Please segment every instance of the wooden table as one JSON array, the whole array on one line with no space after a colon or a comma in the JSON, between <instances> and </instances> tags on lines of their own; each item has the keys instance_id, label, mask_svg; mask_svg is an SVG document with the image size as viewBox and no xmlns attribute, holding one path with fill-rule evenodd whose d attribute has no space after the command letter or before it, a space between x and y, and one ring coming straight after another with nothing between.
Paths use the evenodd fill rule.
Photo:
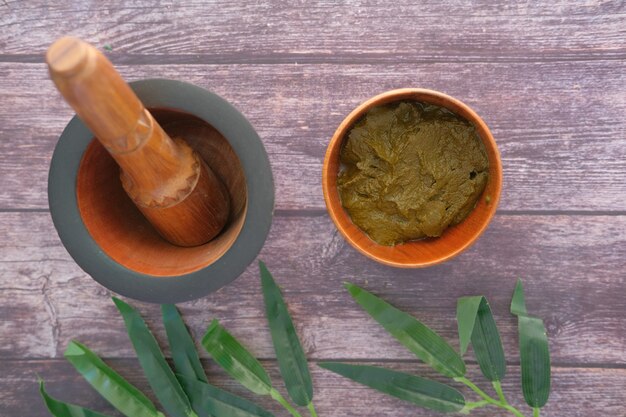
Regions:
<instances>
[{"instance_id":1,"label":"wooden table","mask_svg":"<svg viewBox=\"0 0 626 417\"><path fill-rule=\"evenodd\" d=\"M319 416L439 416L368 390L316 367L316 361L334 359L373 363L437 378L360 310L340 286L345 279L361 284L427 323L456 345L455 299L460 296L482 294L489 298L502 334L509 364L505 390L521 406L516 322L507 310L516 277L524 278L530 311L546 320L553 361L553 391L543 416L626 416L626 7L623 2L553 0L548 8L535 1L505 2L478 1L459 7L454 2L399 0L392 6L368 1L321 2L235 1L180 6L175 2L80 2L0 1L0 377L0 413L4 416L47 416L37 393L37 374L44 378L52 395L116 415L61 357L66 344L75 338L89 345L133 383L148 388L108 292L79 269L62 246L51 223L46 196L47 171L54 145L72 113L50 83L41 55L53 40L65 34L77 35L103 49L128 80L157 77L187 80L225 97L247 116L262 138L270 156L276 183L276 212L271 234L259 258L265 260L283 287L312 368ZM498 214L485 235L470 250L446 264L422 270L396 270L363 258L341 238L325 212L320 183L322 160L328 140L344 116L364 99L388 89L411 86L437 89L462 99L476 110L491 127L502 154L506 182ZM279 378L262 306L257 266L251 266L235 283L205 298L179 306L196 336L200 336L213 316L222 320ZM213 383L252 398L207 358L205 363ZM164 338L157 306L137 303L161 342ZM503 416L498 410L486 409L472 415ZM480 374L470 353L470 375ZM261 399L279 417L287 414Z\"/></svg>"}]
</instances>

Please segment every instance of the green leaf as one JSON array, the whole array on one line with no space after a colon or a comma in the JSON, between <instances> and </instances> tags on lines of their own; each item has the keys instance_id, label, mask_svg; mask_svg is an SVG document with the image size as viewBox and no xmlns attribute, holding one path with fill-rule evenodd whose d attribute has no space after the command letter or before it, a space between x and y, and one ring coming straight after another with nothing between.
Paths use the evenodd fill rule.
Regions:
<instances>
[{"instance_id":1,"label":"green leaf","mask_svg":"<svg viewBox=\"0 0 626 417\"><path fill-rule=\"evenodd\" d=\"M464 297L459 299L457 303L457 321L461 355L464 355L469 345L474 327L475 321L482 297L478 296L479 297Z\"/></svg>"},{"instance_id":2,"label":"green leaf","mask_svg":"<svg viewBox=\"0 0 626 417\"><path fill-rule=\"evenodd\" d=\"M463 376L467 370L461 357L448 343L432 330L413 317L399 310L377 297L363 289L347 282L345 286L356 301L360 305L395 338L419 358L442 374L452 378Z\"/></svg>"},{"instance_id":3,"label":"green leaf","mask_svg":"<svg viewBox=\"0 0 626 417\"><path fill-rule=\"evenodd\" d=\"M191 394L193 408L199 413L199 417L275 417L272 413L242 398L208 384L193 378L181 375L177 375L182 384L186 392Z\"/></svg>"},{"instance_id":4,"label":"green leaf","mask_svg":"<svg viewBox=\"0 0 626 417\"><path fill-rule=\"evenodd\" d=\"M153 403L140 391L128 382L112 369L108 366L96 355L85 346L73 340L68 346L64 354L65 357L97 392L122 413L128 417L146 416L149 417L164 417L161 413L157 411Z\"/></svg>"},{"instance_id":5,"label":"green leaf","mask_svg":"<svg viewBox=\"0 0 626 417\"><path fill-rule=\"evenodd\" d=\"M313 388L306 358L280 290L275 281L263 262L259 262L264 300L272 338L281 373L290 397L297 405L306 406L311 403L313 396Z\"/></svg>"},{"instance_id":6,"label":"green leaf","mask_svg":"<svg viewBox=\"0 0 626 417\"><path fill-rule=\"evenodd\" d=\"M128 334L143 370L153 391L166 412L172 417L197 417L196 413L192 410L191 405L181 386L165 359L154 337L138 312L132 307L120 299L112 297L124 320Z\"/></svg>"},{"instance_id":7,"label":"green leaf","mask_svg":"<svg viewBox=\"0 0 626 417\"><path fill-rule=\"evenodd\" d=\"M528 405L534 408L540 408L545 405L549 397L551 381L551 369L548 343L546 331L543 320L534 317L522 316L518 316L518 323L522 378L522 386L525 399Z\"/></svg>"},{"instance_id":8,"label":"green leaf","mask_svg":"<svg viewBox=\"0 0 626 417\"><path fill-rule=\"evenodd\" d=\"M236 380L249 390L260 395L270 395L272 388L270 378L259 362L220 324L218 320L213 320L202 340L202 344L207 351L220 366Z\"/></svg>"},{"instance_id":9,"label":"green leaf","mask_svg":"<svg viewBox=\"0 0 626 417\"><path fill-rule=\"evenodd\" d=\"M480 296L476 297L463 297L458 300L457 309L457 315L459 322L459 334L463 333L466 334L468 329L464 326L468 325L470 321L474 322L470 330L471 334L471 340L474 351L483 375L490 381L501 381L505 375L506 365L501 339L489 305L485 297ZM467 317L458 317L468 312L474 311L476 304L478 307L475 311L475 316L472 321Z\"/></svg>"},{"instance_id":10,"label":"green leaf","mask_svg":"<svg viewBox=\"0 0 626 417\"><path fill-rule=\"evenodd\" d=\"M526 315L527 313L525 302L525 298L523 288L522 281L518 279L512 300L510 310L513 315Z\"/></svg>"},{"instance_id":11,"label":"green leaf","mask_svg":"<svg viewBox=\"0 0 626 417\"><path fill-rule=\"evenodd\" d=\"M177 373L188 377L197 379L203 382L208 382L206 374L200 360L193 340L177 308L173 305L161 305L163 321L165 327L170 348Z\"/></svg>"},{"instance_id":12,"label":"green leaf","mask_svg":"<svg viewBox=\"0 0 626 417\"><path fill-rule=\"evenodd\" d=\"M522 379L522 387L525 400L528 405L534 408L540 408L545 405L549 397L551 381L551 369L549 349L547 334L543 320L526 315L525 301L522 283L518 279L511 306L511 312L518 316L518 326Z\"/></svg>"},{"instance_id":13,"label":"green leaf","mask_svg":"<svg viewBox=\"0 0 626 417\"><path fill-rule=\"evenodd\" d=\"M40 393L50 413L56 417L109 417L109 416L72 404L62 402L51 397L47 394L44 388L44 382L40 380Z\"/></svg>"},{"instance_id":14,"label":"green leaf","mask_svg":"<svg viewBox=\"0 0 626 417\"><path fill-rule=\"evenodd\" d=\"M329 362L319 364L319 366L386 394L432 410L443 412L459 412L465 405L465 399L459 391L447 385L427 379L378 367Z\"/></svg>"}]
</instances>

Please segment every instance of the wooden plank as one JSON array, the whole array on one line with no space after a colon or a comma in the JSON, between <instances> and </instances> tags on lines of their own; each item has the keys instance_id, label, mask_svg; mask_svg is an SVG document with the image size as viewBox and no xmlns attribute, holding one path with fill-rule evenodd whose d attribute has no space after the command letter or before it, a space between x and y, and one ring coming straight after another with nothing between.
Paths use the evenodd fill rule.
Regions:
<instances>
[{"instance_id":1,"label":"wooden plank","mask_svg":"<svg viewBox=\"0 0 626 417\"><path fill-rule=\"evenodd\" d=\"M522 277L526 285L529 310L545 320L555 364L626 364L626 306L624 302L626 259L626 216L531 216L499 215L482 238L466 253L443 265L421 270L400 270L380 265L361 256L345 242L327 216L276 216L267 244L260 255L283 287L306 351L311 358L390 359L410 359L411 355L388 335L353 302L341 286L346 279L368 288L404 310L418 317L456 345L455 307L457 297L484 294L490 301L511 361L517 361L517 326L508 309L516 278ZM0 213L0 298L0 358L43 358L60 356L69 341L76 337L108 357L132 357L133 353L120 318L106 290L87 277L72 261L58 241L47 213ZM254 264L234 283L207 297L180 306L197 340L201 337L211 319L217 317L262 358L274 357L263 309L257 268ZM164 340L158 306L136 303L160 339Z\"/></svg>"},{"instance_id":2,"label":"wooden plank","mask_svg":"<svg viewBox=\"0 0 626 417\"><path fill-rule=\"evenodd\" d=\"M0 404L6 417L28 416L33 417L49 417L37 393L37 373L45 380L47 389L53 396L117 416L121 416L85 382L81 378L70 365L62 360L0 362L4 370L0 376ZM618 399L623 398L623 388L626 384L626 369L570 368L553 367L552 392L548 403L540 415L548 417L582 417L606 415L619 416L626 414L626 404ZM312 362L311 368L315 392L314 402L320 416L372 417L387 416L422 416L434 417L443 415L383 395L318 367ZM255 397L222 372L214 363L205 362L210 381L214 384L258 403L275 413L277 417L285 417L289 414L266 397ZM136 360L132 359L114 359L106 361L132 383L155 400ZM509 366L503 385L505 393L510 402L529 416L529 408L523 403L518 366ZM442 382L451 382L436 375L424 365L412 362L399 363L371 363L376 365L436 379ZM285 394L275 362L264 361L263 365L268 369L275 385ZM469 365L468 376L491 394L476 365ZM489 417L505 415L496 408L485 408L471 412L471 416ZM466 395L468 401L476 401L479 397L458 384L451 383Z\"/></svg>"},{"instance_id":3,"label":"wooden plank","mask_svg":"<svg viewBox=\"0 0 626 417\"><path fill-rule=\"evenodd\" d=\"M375 61L474 61L546 59L585 59L601 57L622 58L626 55L625 31L623 23L625 8L622 2L574 2L558 0L547 5L527 0L509 4L484 0L463 5L448 1L414 2L410 0L395 1L393 8L383 3L368 1L286 3L267 0L251 3L242 0L210 5L201 2L183 5L171 4L156 6L148 2L127 2L119 0L104 3L30 1L26 3L7 0L1 7L3 35L0 39L0 53L14 55L28 54L30 60L43 53L52 40L66 34L79 36L99 46L110 45L116 53L147 56L152 63L163 63L172 55L182 56L190 62L290 62L294 60L334 62ZM20 59L25 57L11 56L7 59Z\"/></svg>"},{"instance_id":4,"label":"wooden plank","mask_svg":"<svg viewBox=\"0 0 626 417\"><path fill-rule=\"evenodd\" d=\"M121 66L120 71L129 80L151 77L182 79L212 90L228 99L250 119L266 145L274 171L277 209L324 209L321 187L321 167L326 145L339 123L358 103L376 93L396 87L421 86L445 91L465 101L481 114L493 131L502 155L504 170L504 190L500 210L624 210L626 204L626 151L623 141L626 124L626 61L602 61L598 62L570 62L477 64L362 65L216 65ZM45 66L5 63L0 65L0 89L3 93L3 105L0 111L0 209L46 208L47 172L54 144L72 114L48 79Z\"/></svg>"}]
</instances>

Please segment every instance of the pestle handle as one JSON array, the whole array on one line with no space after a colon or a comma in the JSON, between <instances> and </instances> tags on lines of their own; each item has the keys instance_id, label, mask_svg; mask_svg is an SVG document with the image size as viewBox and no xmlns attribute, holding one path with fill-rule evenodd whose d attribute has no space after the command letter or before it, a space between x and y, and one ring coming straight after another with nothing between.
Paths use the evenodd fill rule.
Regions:
<instances>
[{"instance_id":1,"label":"pestle handle","mask_svg":"<svg viewBox=\"0 0 626 417\"><path fill-rule=\"evenodd\" d=\"M65 99L74 109L78 115L105 147L112 153L123 153L135 149L142 139L141 132L137 132L137 125L145 108L138 98L117 72L107 58L93 47L77 38L63 37L52 44L48 50L46 55L50 76Z\"/></svg>"},{"instance_id":2,"label":"pestle handle","mask_svg":"<svg viewBox=\"0 0 626 417\"><path fill-rule=\"evenodd\" d=\"M124 189L140 210L164 238L179 246L194 246L208 242L220 232L228 219L230 207L230 198L223 184L199 156L180 138L171 139L156 121L102 53L87 43L72 37L64 37L53 43L47 51L46 58L51 78L65 99L117 162L121 169L120 176Z\"/></svg>"}]
</instances>

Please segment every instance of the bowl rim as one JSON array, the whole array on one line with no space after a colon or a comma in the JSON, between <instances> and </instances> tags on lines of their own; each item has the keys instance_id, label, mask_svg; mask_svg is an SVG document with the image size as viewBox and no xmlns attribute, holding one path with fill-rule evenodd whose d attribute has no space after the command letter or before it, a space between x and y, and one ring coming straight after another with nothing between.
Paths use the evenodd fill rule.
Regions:
<instances>
[{"instance_id":1,"label":"bowl rim","mask_svg":"<svg viewBox=\"0 0 626 417\"><path fill-rule=\"evenodd\" d=\"M455 257L474 244L485 231L495 215L500 199L502 189L503 175L501 159L499 151L493 135L485 122L472 108L460 100L439 91L423 88L402 88L385 91L364 101L351 111L342 121L334 133L327 147L323 162L322 175L322 187L325 204L329 215L337 229L350 245L367 257L385 265L401 268L423 268L443 263ZM341 225L340 216L352 223L351 219L342 206L339 198L335 199L331 198L331 193L338 193L330 174L330 160L337 148L341 146L349 129L366 111L375 106L403 100L429 101L422 98L434 98L439 106L445 107L476 125L484 134L479 134L489 154L490 170L492 165L497 176L493 179L490 171L490 181L495 181L495 193L490 194L490 201L487 215L477 230L467 239L447 253L429 261L409 261L401 262L376 255L365 249L352 234L348 233ZM367 234L354 225L358 232L357 237L365 236L367 240L377 246ZM331 201L338 201L339 205L333 205ZM389 248L403 247L402 244ZM461 226L462 222L453 227Z\"/></svg>"},{"instance_id":2,"label":"bowl rim","mask_svg":"<svg viewBox=\"0 0 626 417\"><path fill-rule=\"evenodd\" d=\"M259 136L245 116L223 98L203 88L186 82L164 79L146 79L129 83L146 108L165 107L191 114L207 122L220 132L230 144L240 160L246 180L248 207L242 229L230 248L219 259L207 266L185 274L172 276L158 276L146 274L130 269L110 258L98 245L89 233L80 215L76 195L76 181L82 157L94 136L76 115L72 118L59 138L52 157L48 180L48 197L50 212L54 225L64 246L76 263L95 280L112 291L134 299L155 303L177 303L199 298L219 289L239 277L259 253L269 233L274 209L274 183L268 155Z\"/></svg>"}]
</instances>

